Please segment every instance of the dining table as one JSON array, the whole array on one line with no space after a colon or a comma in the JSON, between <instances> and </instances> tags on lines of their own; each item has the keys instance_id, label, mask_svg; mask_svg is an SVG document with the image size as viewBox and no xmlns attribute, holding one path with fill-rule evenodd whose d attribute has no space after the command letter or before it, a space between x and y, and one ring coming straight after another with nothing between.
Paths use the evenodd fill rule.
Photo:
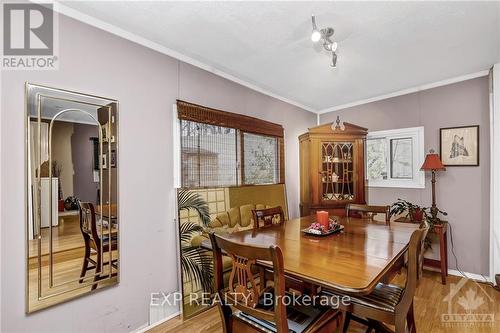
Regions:
<instances>
[{"instance_id":1,"label":"dining table","mask_svg":"<svg viewBox=\"0 0 500 333\"><path fill-rule=\"evenodd\" d=\"M117 219L118 205L114 203L112 204L96 205L95 212L98 216L102 214L103 218L112 220Z\"/></svg>"},{"instance_id":2,"label":"dining table","mask_svg":"<svg viewBox=\"0 0 500 333\"><path fill-rule=\"evenodd\" d=\"M336 217L337 222L344 227L342 231L326 236L317 236L305 234L303 230L308 228L315 220L315 216L309 216L288 220L284 224L263 228L240 231L222 236L232 241L260 246L278 245L281 249L283 254L285 274L292 277L316 286L351 295L363 295L371 293L376 285L387 276L398 262L402 262L409 245L411 234L419 225L392 222L388 225L375 223L362 218L346 217ZM272 268L272 263L263 261L257 263L268 268Z\"/></svg>"}]
</instances>

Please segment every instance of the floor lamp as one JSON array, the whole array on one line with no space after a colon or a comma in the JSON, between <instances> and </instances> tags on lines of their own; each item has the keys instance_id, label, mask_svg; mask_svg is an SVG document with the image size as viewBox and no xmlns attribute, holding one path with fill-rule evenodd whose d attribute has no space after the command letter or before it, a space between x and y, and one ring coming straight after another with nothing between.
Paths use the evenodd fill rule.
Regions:
<instances>
[{"instance_id":1,"label":"floor lamp","mask_svg":"<svg viewBox=\"0 0 500 333\"><path fill-rule=\"evenodd\" d=\"M427 155L423 164L420 170L427 171L432 171L432 177L431 181L432 187L432 204L430 212L432 217L432 222L437 220L438 209L436 205L436 201L435 188L436 179L435 175L436 171L445 171L446 169L442 163L438 154L437 154L431 149Z\"/></svg>"}]
</instances>

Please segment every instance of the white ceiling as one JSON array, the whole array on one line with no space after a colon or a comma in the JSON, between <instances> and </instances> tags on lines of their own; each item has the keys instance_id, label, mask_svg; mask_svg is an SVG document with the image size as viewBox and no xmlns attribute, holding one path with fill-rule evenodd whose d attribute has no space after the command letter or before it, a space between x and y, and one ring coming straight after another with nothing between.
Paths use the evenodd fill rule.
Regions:
<instances>
[{"instance_id":1,"label":"white ceiling","mask_svg":"<svg viewBox=\"0 0 500 333\"><path fill-rule=\"evenodd\" d=\"M430 83L484 70L500 60L500 2L258 2L85 2L63 2L66 6L139 36L208 66L218 72L223 72L260 89L306 107L312 111L318 111ZM335 30L339 57L337 69L329 68L329 55L310 41L311 25L309 16L316 13L319 27L332 26Z\"/></svg>"}]
</instances>

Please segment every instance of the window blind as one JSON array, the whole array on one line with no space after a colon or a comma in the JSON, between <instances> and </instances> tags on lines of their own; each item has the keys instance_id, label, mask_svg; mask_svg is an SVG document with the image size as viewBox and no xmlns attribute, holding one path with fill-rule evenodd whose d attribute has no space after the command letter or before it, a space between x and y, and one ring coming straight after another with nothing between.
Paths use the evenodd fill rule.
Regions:
<instances>
[{"instance_id":1,"label":"window blind","mask_svg":"<svg viewBox=\"0 0 500 333\"><path fill-rule=\"evenodd\" d=\"M205 107L183 101L177 101L178 116L180 120L181 176L181 186L187 188L220 187L280 183L284 183L284 149L283 126L255 118Z\"/></svg>"},{"instance_id":2,"label":"window blind","mask_svg":"<svg viewBox=\"0 0 500 333\"><path fill-rule=\"evenodd\" d=\"M185 120L181 120L181 176L182 186L191 188L204 187L210 187L231 186L239 184L238 173L239 168L238 161L237 129L201 123Z\"/></svg>"}]
</instances>

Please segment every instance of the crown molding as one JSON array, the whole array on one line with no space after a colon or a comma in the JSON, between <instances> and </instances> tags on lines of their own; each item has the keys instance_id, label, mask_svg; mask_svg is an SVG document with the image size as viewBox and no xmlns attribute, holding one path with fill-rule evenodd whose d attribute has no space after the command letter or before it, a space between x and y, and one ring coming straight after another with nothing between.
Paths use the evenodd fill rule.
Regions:
<instances>
[{"instance_id":1,"label":"crown molding","mask_svg":"<svg viewBox=\"0 0 500 333\"><path fill-rule=\"evenodd\" d=\"M126 30L69 7L57 1L54 10L64 15L105 31L166 55L204 70L263 94L272 97L310 112L317 114L318 110L285 97L279 95L242 79L238 78L215 67L185 55L181 53L166 47ZM33 0L33 2L38 2L38 0Z\"/></svg>"},{"instance_id":2,"label":"crown molding","mask_svg":"<svg viewBox=\"0 0 500 333\"><path fill-rule=\"evenodd\" d=\"M408 94L426 90L455 83L472 79L489 75L489 69L480 71L468 74L439 81L410 88L398 91L391 93L370 98L348 103L341 105L328 108L318 111L318 114L325 114L331 112L337 111L348 108L373 102Z\"/></svg>"}]
</instances>

